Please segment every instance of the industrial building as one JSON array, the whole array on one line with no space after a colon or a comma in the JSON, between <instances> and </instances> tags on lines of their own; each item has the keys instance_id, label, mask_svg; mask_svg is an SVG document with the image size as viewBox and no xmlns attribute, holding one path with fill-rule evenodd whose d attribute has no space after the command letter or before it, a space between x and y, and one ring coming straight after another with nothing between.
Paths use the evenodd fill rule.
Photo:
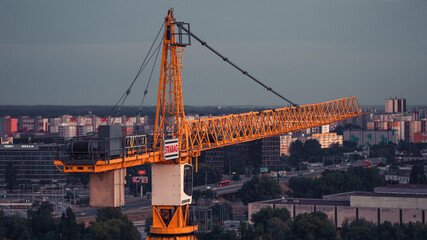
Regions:
<instances>
[{"instance_id":1,"label":"industrial building","mask_svg":"<svg viewBox=\"0 0 427 240\"><path fill-rule=\"evenodd\" d=\"M213 149L202 152L201 160L217 168L222 173L230 174L230 169L234 169L236 170L244 166L250 162L256 162L260 160L261 164L261 167L266 167L272 169L278 168L281 166L280 161L280 136L276 136L274 137L266 138L244 143L237 144L232 146L227 146L220 149Z\"/></svg>"},{"instance_id":2,"label":"industrial building","mask_svg":"<svg viewBox=\"0 0 427 240\"><path fill-rule=\"evenodd\" d=\"M337 228L341 228L346 221L351 221L355 219L363 218L376 224L382 223L386 221L393 223L402 223L417 222L426 223L427 200L427 185L413 185L394 185L374 188L374 192L350 192L324 196L323 199L306 199L286 198L249 203L248 210L248 221L251 222L250 216L265 207L280 208L285 208L289 210L290 214L293 219L299 214L318 211L324 212L332 222L334 222Z\"/></svg>"}]
</instances>

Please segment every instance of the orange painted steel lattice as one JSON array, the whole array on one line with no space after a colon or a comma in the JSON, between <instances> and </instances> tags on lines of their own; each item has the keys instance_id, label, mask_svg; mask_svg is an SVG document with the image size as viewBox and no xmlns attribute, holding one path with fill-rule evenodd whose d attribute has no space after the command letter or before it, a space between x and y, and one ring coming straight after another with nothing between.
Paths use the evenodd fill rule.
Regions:
<instances>
[{"instance_id":1,"label":"orange painted steel lattice","mask_svg":"<svg viewBox=\"0 0 427 240\"><path fill-rule=\"evenodd\" d=\"M200 151L254 140L288 133L341 121L363 115L361 108L354 97L350 97L337 100L321 103L306 105L298 107L292 107L269 110L258 112L254 112L210 118L200 120L188 121L188 127L190 146L190 156L197 156Z\"/></svg>"},{"instance_id":2,"label":"orange painted steel lattice","mask_svg":"<svg viewBox=\"0 0 427 240\"><path fill-rule=\"evenodd\" d=\"M355 97L350 97L332 101L314 104L305 105L298 107L291 107L232 115L223 116L185 122L183 120L184 130L182 131L188 133L188 138L189 150L186 151L181 148L181 157L195 157L199 155L201 151L225 146L288 133L341 121L363 115L363 113ZM167 162L162 158L160 150L148 149L146 153L112 160L108 163L104 161L99 161L95 164L85 165L66 165L59 161L55 161L56 166L63 166L63 172L102 172L126 167L130 167L145 164Z\"/></svg>"}]
</instances>

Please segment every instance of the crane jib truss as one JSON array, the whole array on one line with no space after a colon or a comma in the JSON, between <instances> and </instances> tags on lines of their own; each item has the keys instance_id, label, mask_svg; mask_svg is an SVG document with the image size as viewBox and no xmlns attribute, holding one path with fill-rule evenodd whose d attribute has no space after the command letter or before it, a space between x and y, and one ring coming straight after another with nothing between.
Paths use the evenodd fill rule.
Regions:
<instances>
[{"instance_id":1,"label":"crane jib truss","mask_svg":"<svg viewBox=\"0 0 427 240\"><path fill-rule=\"evenodd\" d=\"M304 105L297 107L288 107L258 112L253 112L201 119L201 120L186 121L184 125L184 132L188 132L188 138L189 148L187 152L181 152L181 156L197 157L201 151L235 144L288 133L341 121L363 115L363 113L355 97L349 97L331 101L313 104ZM68 173L75 172L102 172L120 168L132 167L137 165L164 162L161 156L161 150L155 151L147 149L143 152L135 155L129 154L127 157L109 160L109 162L103 161L98 161L93 164L87 164L81 165L77 163L71 164L64 164L60 161L55 161L56 166L61 166L61 170Z\"/></svg>"}]
</instances>

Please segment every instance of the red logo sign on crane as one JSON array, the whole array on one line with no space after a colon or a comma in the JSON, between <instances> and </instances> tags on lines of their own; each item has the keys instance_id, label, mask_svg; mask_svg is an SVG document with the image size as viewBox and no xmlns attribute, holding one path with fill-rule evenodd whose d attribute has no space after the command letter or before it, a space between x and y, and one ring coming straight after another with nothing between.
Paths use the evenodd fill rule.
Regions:
<instances>
[{"instance_id":1,"label":"red logo sign on crane","mask_svg":"<svg viewBox=\"0 0 427 240\"><path fill-rule=\"evenodd\" d=\"M179 142L177 138L173 139L164 140L163 149L163 155L165 160L169 160L178 158L179 156Z\"/></svg>"}]
</instances>

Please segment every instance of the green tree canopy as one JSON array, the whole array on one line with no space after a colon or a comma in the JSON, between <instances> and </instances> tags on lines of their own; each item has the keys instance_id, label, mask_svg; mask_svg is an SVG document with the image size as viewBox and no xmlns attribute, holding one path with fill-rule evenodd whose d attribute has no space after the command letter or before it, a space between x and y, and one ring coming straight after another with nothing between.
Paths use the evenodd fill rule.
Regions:
<instances>
[{"instance_id":1,"label":"green tree canopy","mask_svg":"<svg viewBox=\"0 0 427 240\"><path fill-rule=\"evenodd\" d=\"M243 204L247 205L248 203L252 202L265 200L277 198L282 194L282 190L279 184L271 178L266 176L258 177L260 176L255 176L250 180L244 183L242 187L239 191L240 196L242 200Z\"/></svg>"},{"instance_id":2,"label":"green tree canopy","mask_svg":"<svg viewBox=\"0 0 427 240\"><path fill-rule=\"evenodd\" d=\"M251 220L254 224L254 229L258 236L262 236L264 240L265 239L283 239L286 235L287 231L289 230L288 225L290 221L290 215L289 211L285 208L276 208L274 209L270 207L266 207L261 209L260 211L256 213L251 215Z\"/></svg>"},{"instance_id":3,"label":"green tree canopy","mask_svg":"<svg viewBox=\"0 0 427 240\"><path fill-rule=\"evenodd\" d=\"M309 139L305 141L303 151L304 160L308 161L314 156L316 156L320 154L321 150L321 145L318 141L318 140L313 139Z\"/></svg>"},{"instance_id":4,"label":"green tree canopy","mask_svg":"<svg viewBox=\"0 0 427 240\"><path fill-rule=\"evenodd\" d=\"M322 240L322 239L327 240L337 239L337 235L335 230L335 226L325 213L321 212L313 212L311 213L306 213L298 215L295 219L295 221L291 224L292 238L293 239Z\"/></svg>"},{"instance_id":5,"label":"green tree canopy","mask_svg":"<svg viewBox=\"0 0 427 240\"><path fill-rule=\"evenodd\" d=\"M3 235L0 235L1 239L27 240L34 239L34 237L31 237L31 233L30 233L28 225L29 223L26 218L16 215L12 215L10 216L3 216L0 222L0 225L4 225L4 231ZM3 213L2 210L1 213Z\"/></svg>"},{"instance_id":6,"label":"green tree canopy","mask_svg":"<svg viewBox=\"0 0 427 240\"><path fill-rule=\"evenodd\" d=\"M427 180L426 175L424 169L424 165L421 163L417 163L419 164L414 164L412 167L410 175L410 183L413 184L427 184Z\"/></svg>"},{"instance_id":7,"label":"green tree canopy","mask_svg":"<svg viewBox=\"0 0 427 240\"><path fill-rule=\"evenodd\" d=\"M346 221L343 225L342 227L341 234L342 239L347 240L347 239L356 240L373 240L378 239L377 236L376 226L374 223L366 221L365 219L361 218L362 219L357 219L350 222Z\"/></svg>"},{"instance_id":8,"label":"green tree canopy","mask_svg":"<svg viewBox=\"0 0 427 240\"><path fill-rule=\"evenodd\" d=\"M32 204L32 206L28 209L27 213L29 224L30 230L34 239L42 239L50 232L56 232L56 220L52 217L53 208L53 204L45 201L41 202L37 201Z\"/></svg>"},{"instance_id":9,"label":"green tree canopy","mask_svg":"<svg viewBox=\"0 0 427 240\"><path fill-rule=\"evenodd\" d=\"M236 234L232 231L224 231L222 227L219 223L213 223L212 231L207 233L196 233L196 236L198 240L214 240L218 239L225 240L237 240L238 238Z\"/></svg>"},{"instance_id":10,"label":"green tree canopy","mask_svg":"<svg viewBox=\"0 0 427 240\"><path fill-rule=\"evenodd\" d=\"M133 224L126 216L122 214L119 208L105 208L99 210L96 222L91 225L88 230L92 238L98 240L105 239L110 240L108 239L114 240L118 239L125 240L135 240L141 238L140 234Z\"/></svg>"},{"instance_id":11,"label":"green tree canopy","mask_svg":"<svg viewBox=\"0 0 427 240\"><path fill-rule=\"evenodd\" d=\"M62 214L61 219L53 218L51 214L53 210L53 205L48 202L35 202L27 212L28 219L17 215L6 216L0 209L0 239L27 240L59 240L57 239L74 240L82 239L89 240L95 239L128 240L136 240L141 238L140 234L131 221L117 209L112 208L108 208L100 210L96 222L92 223L90 227L86 229L83 223L77 224L74 212L69 208Z\"/></svg>"},{"instance_id":12,"label":"green tree canopy","mask_svg":"<svg viewBox=\"0 0 427 240\"><path fill-rule=\"evenodd\" d=\"M80 239L80 230L76 221L76 218L74 213L70 207L68 208L67 208L66 212L62 214L61 219L59 223L59 231L61 238L61 239L68 240L76 240Z\"/></svg>"},{"instance_id":13,"label":"green tree canopy","mask_svg":"<svg viewBox=\"0 0 427 240\"><path fill-rule=\"evenodd\" d=\"M386 183L383 177L379 174L377 168L350 167L347 172L337 171L333 171L327 170L323 172L322 177L316 179L292 177L289 181L288 185L293 191L288 193L294 197L313 198L320 198L324 195L332 194L351 191L373 191L374 187L386 185Z\"/></svg>"},{"instance_id":14,"label":"green tree canopy","mask_svg":"<svg viewBox=\"0 0 427 240\"><path fill-rule=\"evenodd\" d=\"M239 191L239 194L241 197L242 202L246 205L250 202L259 201L277 198L282 194L282 190L279 184L271 178L266 176L258 177L260 176L255 176L250 180L244 183L242 187Z\"/></svg>"}]
</instances>

